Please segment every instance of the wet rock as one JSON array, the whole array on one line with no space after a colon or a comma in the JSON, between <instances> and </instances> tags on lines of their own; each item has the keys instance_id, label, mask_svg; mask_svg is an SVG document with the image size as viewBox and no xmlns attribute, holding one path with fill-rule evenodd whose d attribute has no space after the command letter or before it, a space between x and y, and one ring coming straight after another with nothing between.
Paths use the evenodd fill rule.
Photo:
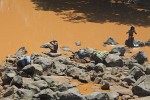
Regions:
<instances>
[{"instance_id":1,"label":"wet rock","mask_svg":"<svg viewBox=\"0 0 150 100\"><path fill-rule=\"evenodd\" d=\"M97 71L97 74L100 70L100 72L104 72L106 67L103 63L99 63L97 64L96 64L94 69L96 73Z\"/></svg>"},{"instance_id":2,"label":"wet rock","mask_svg":"<svg viewBox=\"0 0 150 100\"><path fill-rule=\"evenodd\" d=\"M116 92L120 94L118 95L133 95L132 90L130 88L126 88L118 85L119 86L115 85L112 85L114 86L110 86L110 91Z\"/></svg>"},{"instance_id":3,"label":"wet rock","mask_svg":"<svg viewBox=\"0 0 150 100\"><path fill-rule=\"evenodd\" d=\"M134 47L143 47L144 45L144 43L142 41L138 40L134 40L133 43Z\"/></svg>"},{"instance_id":4,"label":"wet rock","mask_svg":"<svg viewBox=\"0 0 150 100\"><path fill-rule=\"evenodd\" d=\"M27 75L34 76L36 71L34 66L32 65L28 65L26 66L22 69L23 73L24 71Z\"/></svg>"},{"instance_id":5,"label":"wet rock","mask_svg":"<svg viewBox=\"0 0 150 100\"><path fill-rule=\"evenodd\" d=\"M47 51L46 51L42 52L42 53L51 57L57 57L62 55L60 52L54 53Z\"/></svg>"},{"instance_id":6,"label":"wet rock","mask_svg":"<svg viewBox=\"0 0 150 100\"><path fill-rule=\"evenodd\" d=\"M116 92L108 92L107 94L109 98L109 100L118 100L119 98L119 94Z\"/></svg>"},{"instance_id":7,"label":"wet rock","mask_svg":"<svg viewBox=\"0 0 150 100\"><path fill-rule=\"evenodd\" d=\"M123 46L117 46L113 48L112 48L110 52L112 54L117 54L121 56L125 56L124 55L126 51L126 48Z\"/></svg>"},{"instance_id":8,"label":"wet rock","mask_svg":"<svg viewBox=\"0 0 150 100\"><path fill-rule=\"evenodd\" d=\"M103 43L106 45L117 45L118 43L114 38L110 37Z\"/></svg>"},{"instance_id":9,"label":"wet rock","mask_svg":"<svg viewBox=\"0 0 150 100\"><path fill-rule=\"evenodd\" d=\"M145 75L147 76L144 76L137 80L137 81L134 85L132 89L134 95L143 96L149 96L150 94L150 75Z\"/></svg>"},{"instance_id":10,"label":"wet rock","mask_svg":"<svg viewBox=\"0 0 150 100\"><path fill-rule=\"evenodd\" d=\"M82 72L80 76L79 74L79 80L82 82L86 82L86 83L91 81L90 75L87 74L89 73Z\"/></svg>"},{"instance_id":11,"label":"wet rock","mask_svg":"<svg viewBox=\"0 0 150 100\"><path fill-rule=\"evenodd\" d=\"M80 94L78 90L76 88L72 88L68 90L63 92L58 92L57 95L59 98L58 100L86 100L84 96Z\"/></svg>"},{"instance_id":12,"label":"wet rock","mask_svg":"<svg viewBox=\"0 0 150 100\"><path fill-rule=\"evenodd\" d=\"M23 84L23 81L21 76L18 75L14 77L11 82L11 85L15 85L16 87L21 88Z\"/></svg>"},{"instance_id":13,"label":"wet rock","mask_svg":"<svg viewBox=\"0 0 150 100\"><path fill-rule=\"evenodd\" d=\"M16 77L16 72L14 70L8 69L9 70L4 70L6 71L2 72L2 80L4 85L9 84L10 84L10 83L12 80L15 75Z\"/></svg>"},{"instance_id":14,"label":"wet rock","mask_svg":"<svg viewBox=\"0 0 150 100\"><path fill-rule=\"evenodd\" d=\"M52 63L53 63L52 58L48 57L42 57L38 56L40 57L35 58L33 61L34 64L38 64L42 66L43 70L43 71L47 70L47 68L51 67Z\"/></svg>"},{"instance_id":15,"label":"wet rock","mask_svg":"<svg viewBox=\"0 0 150 100\"><path fill-rule=\"evenodd\" d=\"M107 59L105 59L107 66L112 67L123 67L123 61L120 56L119 56L115 54L110 54L105 58Z\"/></svg>"},{"instance_id":16,"label":"wet rock","mask_svg":"<svg viewBox=\"0 0 150 100\"><path fill-rule=\"evenodd\" d=\"M81 41L78 41L76 42L75 43L76 46L81 46Z\"/></svg>"},{"instance_id":17,"label":"wet rock","mask_svg":"<svg viewBox=\"0 0 150 100\"><path fill-rule=\"evenodd\" d=\"M97 92L93 92L91 93L90 93L86 95L85 96L86 99L89 100L109 100L109 98L107 94L105 93Z\"/></svg>"},{"instance_id":18,"label":"wet rock","mask_svg":"<svg viewBox=\"0 0 150 100\"><path fill-rule=\"evenodd\" d=\"M145 42L146 47L147 46L150 46L150 38L149 40Z\"/></svg>"},{"instance_id":19,"label":"wet rock","mask_svg":"<svg viewBox=\"0 0 150 100\"><path fill-rule=\"evenodd\" d=\"M101 89L104 90L109 90L109 88L110 86L108 81L104 80L103 79Z\"/></svg>"},{"instance_id":20,"label":"wet rock","mask_svg":"<svg viewBox=\"0 0 150 100\"><path fill-rule=\"evenodd\" d=\"M143 64L144 62L148 60L147 55L144 53L146 52L140 51L138 53L132 56L132 58L136 60L139 64Z\"/></svg>"}]
</instances>

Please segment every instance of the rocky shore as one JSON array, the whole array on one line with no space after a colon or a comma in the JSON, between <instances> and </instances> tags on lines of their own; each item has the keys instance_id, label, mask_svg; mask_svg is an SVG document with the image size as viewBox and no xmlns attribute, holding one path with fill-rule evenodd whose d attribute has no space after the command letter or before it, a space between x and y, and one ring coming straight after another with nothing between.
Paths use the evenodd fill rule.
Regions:
<instances>
[{"instance_id":1,"label":"rocky shore","mask_svg":"<svg viewBox=\"0 0 150 100\"><path fill-rule=\"evenodd\" d=\"M69 58L61 55L61 53L57 54L58 53L44 56L39 54L33 53L31 56L31 64L26 64L25 66L21 67L16 64L20 61L17 58L27 54L27 50L23 47L18 50L16 54L7 56L5 65L1 67L1 71L0 76L1 74L0 85L0 99L5 100L150 100L150 63L148 62L148 58L144 51L140 51L134 55L130 58L125 58L124 54L129 52L128 48L124 46L117 45L109 51L99 51L95 49L91 48L83 48L79 50L74 52L65 47L61 49L67 52L72 52L72 54ZM82 94L77 88L78 84L72 84L72 80L77 80L83 83L87 83L91 82L99 84L99 89L104 90L109 90L109 92L105 92L95 91L88 94ZM118 44L114 39L110 38L103 44L108 45L113 45ZM150 46L150 40L142 44L142 45ZM141 41L136 43L141 47Z\"/></svg>"}]
</instances>

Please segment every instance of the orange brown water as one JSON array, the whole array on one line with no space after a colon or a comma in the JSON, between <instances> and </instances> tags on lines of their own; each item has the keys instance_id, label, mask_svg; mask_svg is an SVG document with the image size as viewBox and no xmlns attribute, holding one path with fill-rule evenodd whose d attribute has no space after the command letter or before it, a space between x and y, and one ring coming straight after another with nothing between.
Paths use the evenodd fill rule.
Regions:
<instances>
[{"instance_id":1,"label":"orange brown water","mask_svg":"<svg viewBox=\"0 0 150 100\"><path fill-rule=\"evenodd\" d=\"M102 46L102 43L110 36L114 37L120 44L124 44L124 42L127 37L126 32L129 28L131 26L123 25L119 25L115 23L102 23L104 24L87 22L85 23L73 23L64 21L60 16L57 16L55 12L49 11L41 11L35 10L35 5L30 1L32 0L0 0L0 42L0 60L2 61L5 57L6 55L10 54L14 54L21 46L25 46L29 52L29 54L33 52L37 52L39 53L43 50L39 48L40 45L53 39L57 39L59 41L59 45L62 46L68 46L72 49L79 49L79 47L75 47L74 41L81 41L82 45L81 47L89 47L96 48L100 50L108 50L108 48ZM150 28L148 27L143 27L136 26L135 25L137 33L139 34L134 37L139 40L146 41L150 38ZM146 51L146 52L150 58L150 52L148 47L140 49L134 49L135 51L142 50Z\"/></svg>"}]
</instances>

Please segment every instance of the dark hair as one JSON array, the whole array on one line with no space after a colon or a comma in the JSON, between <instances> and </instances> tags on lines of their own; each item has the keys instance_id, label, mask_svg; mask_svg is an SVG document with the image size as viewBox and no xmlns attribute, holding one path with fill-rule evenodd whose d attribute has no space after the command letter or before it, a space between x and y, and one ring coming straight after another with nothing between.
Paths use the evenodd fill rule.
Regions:
<instances>
[{"instance_id":1,"label":"dark hair","mask_svg":"<svg viewBox=\"0 0 150 100\"><path fill-rule=\"evenodd\" d=\"M130 30L135 30L134 26L132 26L131 25Z\"/></svg>"}]
</instances>

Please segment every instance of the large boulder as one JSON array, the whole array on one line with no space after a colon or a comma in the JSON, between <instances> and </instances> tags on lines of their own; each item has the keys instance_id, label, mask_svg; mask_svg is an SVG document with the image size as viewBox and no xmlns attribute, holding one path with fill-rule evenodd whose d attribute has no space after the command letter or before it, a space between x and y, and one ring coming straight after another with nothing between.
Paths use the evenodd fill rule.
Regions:
<instances>
[{"instance_id":1,"label":"large boulder","mask_svg":"<svg viewBox=\"0 0 150 100\"><path fill-rule=\"evenodd\" d=\"M140 51L139 52L132 56L132 58L136 60L139 64L143 64L144 62L148 60L147 55L144 53L146 52Z\"/></svg>"},{"instance_id":2,"label":"large boulder","mask_svg":"<svg viewBox=\"0 0 150 100\"><path fill-rule=\"evenodd\" d=\"M114 54L110 54L106 57L105 61L107 65L107 66L112 67L123 67L123 62L122 58L118 55Z\"/></svg>"},{"instance_id":3,"label":"large boulder","mask_svg":"<svg viewBox=\"0 0 150 100\"><path fill-rule=\"evenodd\" d=\"M147 76L144 76L137 80L137 81L134 85L132 89L134 95L143 96L149 96L150 94L150 75L145 75Z\"/></svg>"},{"instance_id":4,"label":"large boulder","mask_svg":"<svg viewBox=\"0 0 150 100\"><path fill-rule=\"evenodd\" d=\"M17 52L15 54L16 57L19 57L26 54L27 53L27 49L26 51L25 47L20 47L22 48L19 48Z\"/></svg>"},{"instance_id":5,"label":"large boulder","mask_svg":"<svg viewBox=\"0 0 150 100\"><path fill-rule=\"evenodd\" d=\"M114 38L110 37L103 43L106 45L117 45L118 43Z\"/></svg>"},{"instance_id":6,"label":"large boulder","mask_svg":"<svg viewBox=\"0 0 150 100\"><path fill-rule=\"evenodd\" d=\"M110 52L112 54L117 54L121 56L125 56L124 55L126 51L126 48L123 46L117 46L113 48L112 48Z\"/></svg>"},{"instance_id":7,"label":"large boulder","mask_svg":"<svg viewBox=\"0 0 150 100\"><path fill-rule=\"evenodd\" d=\"M90 82L91 80L90 75L88 73L84 72L82 72L80 76L79 74L79 80L82 82Z\"/></svg>"},{"instance_id":8,"label":"large boulder","mask_svg":"<svg viewBox=\"0 0 150 100\"><path fill-rule=\"evenodd\" d=\"M150 38L149 40L145 42L146 47L147 46L150 46Z\"/></svg>"},{"instance_id":9,"label":"large boulder","mask_svg":"<svg viewBox=\"0 0 150 100\"><path fill-rule=\"evenodd\" d=\"M86 95L85 96L86 99L89 100L109 100L109 98L107 94L105 93L97 92L93 92L91 93L90 93Z\"/></svg>"},{"instance_id":10,"label":"large boulder","mask_svg":"<svg viewBox=\"0 0 150 100\"><path fill-rule=\"evenodd\" d=\"M97 73L100 72L104 72L106 67L103 63L100 63L96 64L94 69L96 73L97 71Z\"/></svg>"}]
</instances>

